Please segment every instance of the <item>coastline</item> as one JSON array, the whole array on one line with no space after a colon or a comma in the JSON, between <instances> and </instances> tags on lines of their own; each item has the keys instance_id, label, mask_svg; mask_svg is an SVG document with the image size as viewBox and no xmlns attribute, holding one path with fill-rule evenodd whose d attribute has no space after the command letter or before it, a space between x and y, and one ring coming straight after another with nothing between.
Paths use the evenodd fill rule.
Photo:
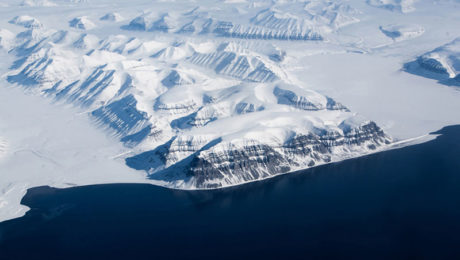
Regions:
<instances>
[{"instance_id":1,"label":"coastline","mask_svg":"<svg viewBox=\"0 0 460 260\"><path fill-rule=\"evenodd\" d=\"M52 256L56 258L79 259L89 256L96 258L119 258L125 256L168 258L216 258L224 250L228 250L223 258L234 259L239 256L277 258L283 257L342 258L368 259L378 255L385 259L406 258L452 259L460 255L457 245L460 240L456 235L460 229L458 204L460 200L460 177L458 173L460 148L460 124L435 132L440 136L432 141L332 164L328 164L301 172L219 190L191 191L176 190L145 184L108 184L58 189L47 186L30 189L22 201L32 209L25 217L0 223L0 250L6 259Z\"/></svg>"},{"instance_id":2,"label":"coastline","mask_svg":"<svg viewBox=\"0 0 460 260\"><path fill-rule=\"evenodd\" d=\"M230 188L237 187L257 182L261 182L281 176L300 173L309 170L322 166L340 163L346 161L368 156L374 154L402 148L428 142L435 139L440 135L434 134L427 134L425 135L404 140L397 141L389 145L380 147L374 151L357 156L340 158L340 160L334 160L328 163L319 164L312 167L299 169L285 173L282 173L270 176L266 178L248 181L234 185L229 185L217 188L211 188L205 189L193 188L189 189L185 188L179 188L172 186L168 186L168 183L163 183L158 181L150 180L146 178L144 180L123 182L111 181L92 183L67 185L63 184L53 185L54 184L47 185L47 184L32 186L23 185L18 191L12 193L13 196L6 200L6 203L11 203L11 201L17 201L21 202L26 195L27 191L30 189L42 186L47 186L52 188L63 189L75 187L80 187L96 185L115 184L148 184L173 190L184 191L203 191L222 190ZM0 223L10 220L23 217L30 209L30 208L20 203L10 208L11 209L15 209L13 214L4 215L0 215ZM125 164L124 167L128 167Z\"/></svg>"}]
</instances>

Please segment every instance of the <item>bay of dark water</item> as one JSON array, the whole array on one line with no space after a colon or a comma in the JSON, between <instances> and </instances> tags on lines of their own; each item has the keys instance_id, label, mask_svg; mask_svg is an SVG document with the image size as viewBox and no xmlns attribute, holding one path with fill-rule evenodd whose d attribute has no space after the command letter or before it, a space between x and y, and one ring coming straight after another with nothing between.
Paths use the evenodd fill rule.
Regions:
<instances>
[{"instance_id":1,"label":"bay of dark water","mask_svg":"<svg viewBox=\"0 0 460 260\"><path fill-rule=\"evenodd\" d=\"M136 184L98 185L65 189L42 187L30 189L21 203L32 208L24 217L0 223L0 259L242 259L460 259L460 125L440 129L438 138L430 142L345 161L242 186L214 191L176 191L150 185Z\"/></svg>"}]
</instances>

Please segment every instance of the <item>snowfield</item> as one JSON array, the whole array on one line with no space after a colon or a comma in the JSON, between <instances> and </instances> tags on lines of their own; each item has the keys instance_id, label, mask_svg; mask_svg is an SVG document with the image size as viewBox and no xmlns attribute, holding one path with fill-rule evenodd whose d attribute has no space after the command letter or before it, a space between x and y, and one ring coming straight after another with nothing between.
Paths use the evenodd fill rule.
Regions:
<instances>
[{"instance_id":1,"label":"snowfield","mask_svg":"<svg viewBox=\"0 0 460 260\"><path fill-rule=\"evenodd\" d=\"M460 22L458 18L459 1L373 1L368 0L332 1L223 1L219 0L170 2L139 0L131 1L87 0L19 1L7 0L0 8L0 157L0 220L21 216L27 210L18 204L28 188L41 185L61 187L100 183L127 182L144 182L180 189L205 189L227 187L363 155L408 144L446 125L460 123L460 92L458 88Z\"/></svg>"}]
</instances>

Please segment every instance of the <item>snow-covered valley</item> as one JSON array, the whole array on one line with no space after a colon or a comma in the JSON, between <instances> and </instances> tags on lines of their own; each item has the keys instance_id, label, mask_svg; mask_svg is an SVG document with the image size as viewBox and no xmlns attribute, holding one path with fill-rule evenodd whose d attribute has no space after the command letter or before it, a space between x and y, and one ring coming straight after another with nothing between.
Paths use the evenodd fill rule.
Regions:
<instances>
[{"instance_id":1,"label":"snow-covered valley","mask_svg":"<svg viewBox=\"0 0 460 260\"><path fill-rule=\"evenodd\" d=\"M0 87L0 220L18 217L26 211L18 203L28 187L43 185L62 187L100 183L125 182L146 182L178 189L204 189L231 186L391 148L399 141L423 136L444 126L460 123L460 94L458 90L459 52L456 37L460 36L459 1L369 1L361 0L339 1L199 1L112 1L104 0L70 1L9 0L0 5L0 51L2 80Z\"/></svg>"}]
</instances>

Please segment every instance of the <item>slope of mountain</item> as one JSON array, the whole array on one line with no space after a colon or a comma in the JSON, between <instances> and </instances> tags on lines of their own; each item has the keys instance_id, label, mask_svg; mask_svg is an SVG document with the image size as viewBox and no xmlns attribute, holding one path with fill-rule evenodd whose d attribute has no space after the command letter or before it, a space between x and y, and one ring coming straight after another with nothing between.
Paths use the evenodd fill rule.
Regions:
<instances>
[{"instance_id":1,"label":"slope of mountain","mask_svg":"<svg viewBox=\"0 0 460 260\"><path fill-rule=\"evenodd\" d=\"M456 38L451 42L437 48L420 56L414 61L405 64L404 70L410 73L421 76L438 80L442 84L457 86L460 86L460 38Z\"/></svg>"},{"instance_id":2,"label":"slope of mountain","mask_svg":"<svg viewBox=\"0 0 460 260\"><path fill-rule=\"evenodd\" d=\"M42 27L42 24L35 18L25 15L21 16L17 16L10 20L9 23L25 27L26 28L38 28Z\"/></svg>"},{"instance_id":3,"label":"slope of mountain","mask_svg":"<svg viewBox=\"0 0 460 260\"><path fill-rule=\"evenodd\" d=\"M388 37L395 41L400 41L418 37L424 33L425 29L422 27L418 25L388 25L386 26L381 26L379 27L382 33L386 35Z\"/></svg>"},{"instance_id":4,"label":"slope of mountain","mask_svg":"<svg viewBox=\"0 0 460 260\"><path fill-rule=\"evenodd\" d=\"M170 32L185 34L212 34L222 37L247 39L290 40L324 40L326 35L342 27L360 21L354 16L359 12L342 1L333 2L325 1L282 1L271 4L262 1L246 5L247 10L236 8L225 14L214 9L201 6L184 13L166 13L158 14L150 12L137 17L123 28L130 30Z\"/></svg>"},{"instance_id":5,"label":"slope of mountain","mask_svg":"<svg viewBox=\"0 0 460 260\"><path fill-rule=\"evenodd\" d=\"M15 44L9 51L18 57L6 79L11 83L26 86L57 101L71 103L88 110L101 127L108 129L126 145L140 154L126 160L129 167L146 171L149 178L165 182L167 186L179 188L214 188L242 183L367 153L390 143L391 139L373 122L357 116L333 99L299 85L291 84L282 69L283 52L271 43L256 43L199 38L205 27L214 28L207 32L219 36L238 37L222 33L223 22L215 21L203 25L194 41L185 41L180 37L183 19L202 20L211 13L196 9L184 14L167 13L159 16L148 13L133 19L128 25L122 27L124 34L114 34L101 38L89 33L82 33L77 30L58 30L28 25L38 23L31 17L14 18L14 24L25 26L27 30L16 34ZM254 35L267 33L275 36L266 39L295 39L289 36L279 38L273 29L303 38L314 28L329 32L358 20L346 15L357 11L343 4L321 3L296 4L311 18L303 20L286 12L286 8L293 12L298 10L287 4L278 4L260 11L249 20L248 30ZM81 30L91 30L97 26L86 15L70 20L69 26ZM127 29L138 29L165 35L148 41L141 37L131 36ZM115 15L105 15L103 20L116 20ZM260 37L244 36L249 39L266 38ZM257 32L256 28L266 28Z\"/></svg>"},{"instance_id":6,"label":"slope of mountain","mask_svg":"<svg viewBox=\"0 0 460 260\"><path fill-rule=\"evenodd\" d=\"M69 21L69 26L72 27L79 29L86 30L92 29L96 26L95 25L88 17L84 16L80 17L77 17Z\"/></svg>"},{"instance_id":7,"label":"slope of mountain","mask_svg":"<svg viewBox=\"0 0 460 260\"><path fill-rule=\"evenodd\" d=\"M119 22L124 20L123 16L116 12L110 12L104 15L105 16L100 17L100 20L103 21Z\"/></svg>"},{"instance_id":8,"label":"slope of mountain","mask_svg":"<svg viewBox=\"0 0 460 260\"><path fill-rule=\"evenodd\" d=\"M209 189L241 184L323 164L364 155L398 145L401 139L413 138L457 122L459 102L454 88L440 88L437 82L400 72L401 64L414 60L405 66L406 71L436 79L445 84L455 85L458 80L458 40L446 44L460 34L457 15L459 1L443 0L430 1L350 0L331 1L321 0L245 0L161 1L139 0L5 0L0 3L0 91L0 134L8 143L8 156L3 156L0 171L9 173L0 179L0 205L7 205L9 215L1 219L23 214L25 209L18 209L19 201L27 188L39 185L67 186L111 182L145 182L181 189ZM43 111L34 107L42 97L53 104ZM22 99L14 100L15 91L28 93ZM75 117L89 117L90 123L79 122Z\"/></svg>"}]
</instances>

